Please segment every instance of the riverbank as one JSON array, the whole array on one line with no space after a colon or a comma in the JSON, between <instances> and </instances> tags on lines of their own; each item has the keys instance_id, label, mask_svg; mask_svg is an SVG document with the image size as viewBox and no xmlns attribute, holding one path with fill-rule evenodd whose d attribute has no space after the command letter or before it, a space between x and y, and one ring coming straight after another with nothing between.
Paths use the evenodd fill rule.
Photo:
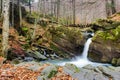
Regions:
<instances>
[{"instance_id":1,"label":"riverbank","mask_svg":"<svg viewBox=\"0 0 120 80\"><path fill-rule=\"evenodd\" d=\"M4 64L0 66L0 79L5 80L13 80L11 79L18 80L120 80L120 76L119 78L120 72L120 67L106 66L97 66L95 67L91 65L88 65L81 68L77 67L76 66L72 64L68 64L68 63L63 66L60 66L54 65L50 63L42 64L44 63L37 62L31 61L33 62L23 62L19 64Z\"/></svg>"}]
</instances>

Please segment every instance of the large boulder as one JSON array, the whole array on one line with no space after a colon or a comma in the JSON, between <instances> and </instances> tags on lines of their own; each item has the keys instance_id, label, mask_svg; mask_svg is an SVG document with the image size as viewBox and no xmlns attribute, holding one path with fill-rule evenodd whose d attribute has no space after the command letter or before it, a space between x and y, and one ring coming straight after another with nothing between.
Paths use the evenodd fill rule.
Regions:
<instances>
[{"instance_id":1,"label":"large boulder","mask_svg":"<svg viewBox=\"0 0 120 80\"><path fill-rule=\"evenodd\" d=\"M111 62L113 58L120 58L120 26L117 27L117 28L106 31L98 31L94 37L93 36L93 40L90 46L89 53L89 59L93 61L102 62Z\"/></svg>"},{"instance_id":2,"label":"large boulder","mask_svg":"<svg viewBox=\"0 0 120 80\"><path fill-rule=\"evenodd\" d=\"M65 51L69 53L72 53L77 54L82 52L84 45L85 41L81 33L81 32L80 28L76 28L72 27L73 28L69 27L66 27L58 25L56 26L51 26L49 29L50 32L52 36L52 40L54 44L51 45L57 44L55 46L59 47L60 49Z\"/></svg>"}]
</instances>

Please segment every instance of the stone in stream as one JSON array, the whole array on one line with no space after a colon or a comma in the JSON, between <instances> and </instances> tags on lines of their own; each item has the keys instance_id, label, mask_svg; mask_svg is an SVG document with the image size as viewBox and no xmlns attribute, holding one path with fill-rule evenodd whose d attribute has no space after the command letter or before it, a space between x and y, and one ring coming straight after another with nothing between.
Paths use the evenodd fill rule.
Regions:
<instances>
[{"instance_id":1,"label":"stone in stream","mask_svg":"<svg viewBox=\"0 0 120 80\"><path fill-rule=\"evenodd\" d=\"M39 60L46 60L48 58L46 57L39 52L37 51L28 50L30 51L27 51L27 55L30 57L32 57Z\"/></svg>"}]
</instances>

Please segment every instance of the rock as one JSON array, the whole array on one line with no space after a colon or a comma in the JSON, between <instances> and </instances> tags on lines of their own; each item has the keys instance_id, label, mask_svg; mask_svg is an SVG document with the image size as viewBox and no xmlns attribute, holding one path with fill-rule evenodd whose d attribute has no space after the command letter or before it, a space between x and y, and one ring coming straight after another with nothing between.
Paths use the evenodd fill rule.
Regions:
<instances>
[{"instance_id":1,"label":"rock","mask_svg":"<svg viewBox=\"0 0 120 80\"><path fill-rule=\"evenodd\" d=\"M120 66L120 58L116 59L118 58L113 58L111 64L112 62L112 65L116 66Z\"/></svg>"},{"instance_id":2,"label":"rock","mask_svg":"<svg viewBox=\"0 0 120 80\"><path fill-rule=\"evenodd\" d=\"M26 57L25 56L24 61L33 61L35 59L32 57Z\"/></svg>"},{"instance_id":3,"label":"rock","mask_svg":"<svg viewBox=\"0 0 120 80\"><path fill-rule=\"evenodd\" d=\"M47 67L42 70L41 75L43 76L39 77L41 76L37 77L43 79L48 80L50 78L51 78L56 75L57 71L57 67L55 65L51 65Z\"/></svg>"},{"instance_id":4,"label":"rock","mask_svg":"<svg viewBox=\"0 0 120 80\"><path fill-rule=\"evenodd\" d=\"M120 57L117 61L117 66L120 66Z\"/></svg>"},{"instance_id":5,"label":"rock","mask_svg":"<svg viewBox=\"0 0 120 80\"><path fill-rule=\"evenodd\" d=\"M103 74L108 77L113 79L114 80L120 80L120 76L119 78L120 72L113 70L109 68L103 66L99 66L98 68L101 72L102 71Z\"/></svg>"},{"instance_id":6,"label":"rock","mask_svg":"<svg viewBox=\"0 0 120 80\"><path fill-rule=\"evenodd\" d=\"M76 72L75 68L69 64L68 66L68 63L65 69L64 67L64 71L68 74L71 75L74 79L81 80L110 80L108 78L104 76L100 71L100 73L93 70L95 68L92 67L91 69L91 66L87 68L89 69L85 68L87 69L83 68L78 69L81 71L77 72Z\"/></svg>"},{"instance_id":7,"label":"rock","mask_svg":"<svg viewBox=\"0 0 120 80\"><path fill-rule=\"evenodd\" d=\"M65 63L64 70L64 71L70 74L71 75L75 73L81 72L80 71L80 69L76 66L73 64L71 64L67 63L66 65Z\"/></svg>"},{"instance_id":8,"label":"rock","mask_svg":"<svg viewBox=\"0 0 120 80\"><path fill-rule=\"evenodd\" d=\"M34 51L34 53L32 50L28 50L27 52L27 56L32 57L39 60L46 60L47 58L39 52L38 51Z\"/></svg>"},{"instance_id":9,"label":"rock","mask_svg":"<svg viewBox=\"0 0 120 80\"><path fill-rule=\"evenodd\" d=\"M78 28L71 27L70 29L70 27L58 26L52 26L52 28L51 26L49 30L51 34L52 36L53 34L52 39L52 41L56 44L58 45L51 48L56 49L57 46L60 50L64 50L62 51L69 53L67 54L72 53L77 54L82 52L85 40L84 39L84 38L81 33L81 30Z\"/></svg>"},{"instance_id":10,"label":"rock","mask_svg":"<svg viewBox=\"0 0 120 80\"><path fill-rule=\"evenodd\" d=\"M37 62L32 61L30 62L23 62L16 65L16 66L20 66L18 67L22 66L26 66L26 68L34 71L39 71L41 64Z\"/></svg>"},{"instance_id":11,"label":"rock","mask_svg":"<svg viewBox=\"0 0 120 80\"><path fill-rule=\"evenodd\" d=\"M117 58L113 58L111 63L113 63L111 64L115 66L117 63Z\"/></svg>"},{"instance_id":12,"label":"rock","mask_svg":"<svg viewBox=\"0 0 120 80\"><path fill-rule=\"evenodd\" d=\"M85 69L94 70L95 67L89 64L89 65L84 66L83 68Z\"/></svg>"},{"instance_id":13,"label":"rock","mask_svg":"<svg viewBox=\"0 0 120 80\"><path fill-rule=\"evenodd\" d=\"M119 24L116 23L116 26L113 28L103 31L98 31L96 32L94 38L93 36L92 42L89 49L89 56L90 60L98 62L113 63L114 65L114 60L111 59L116 58L118 58L116 59L120 58L120 28ZM107 24L109 22L108 20ZM108 27L106 26L105 26L106 28ZM112 23L113 24L116 22ZM109 26L111 26L110 24ZM116 62L115 64L117 64Z\"/></svg>"}]
</instances>

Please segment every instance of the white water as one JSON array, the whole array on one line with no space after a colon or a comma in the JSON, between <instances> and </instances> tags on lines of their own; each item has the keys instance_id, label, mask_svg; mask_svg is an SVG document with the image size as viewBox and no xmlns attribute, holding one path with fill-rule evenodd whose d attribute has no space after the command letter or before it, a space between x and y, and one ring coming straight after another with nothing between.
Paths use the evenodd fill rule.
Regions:
<instances>
[{"instance_id":1,"label":"white water","mask_svg":"<svg viewBox=\"0 0 120 80\"><path fill-rule=\"evenodd\" d=\"M81 58L88 61L88 57L87 59L88 54L89 46L92 41L91 39L93 38L89 38L86 42L84 46L83 52L81 56Z\"/></svg>"},{"instance_id":2,"label":"white water","mask_svg":"<svg viewBox=\"0 0 120 80\"><path fill-rule=\"evenodd\" d=\"M71 60L73 61L67 60L60 60L62 61L58 60L56 60L48 61L54 64L56 64L62 66L63 66L67 63L75 64L75 65L79 67L83 67L89 64L94 65L92 66L106 65L111 65L109 64L105 64L92 62L88 60L87 55L88 57L88 52L91 41L92 43L92 38L89 38L86 42L84 46L84 49L81 56L77 57L76 56L76 60Z\"/></svg>"},{"instance_id":3,"label":"white water","mask_svg":"<svg viewBox=\"0 0 120 80\"><path fill-rule=\"evenodd\" d=\"M87 57L88 56L88 52L91 41L92 43L92 38L89 38L86 42L84 46L84 48L81 56L80 57L76 57L76 60L69 62L63 62L58 65L65 65L67 63L71 63L77 65L78 67L82 67L89 64L91 64L93 63L89 61Z\"/></svg>"}]
</instances>

